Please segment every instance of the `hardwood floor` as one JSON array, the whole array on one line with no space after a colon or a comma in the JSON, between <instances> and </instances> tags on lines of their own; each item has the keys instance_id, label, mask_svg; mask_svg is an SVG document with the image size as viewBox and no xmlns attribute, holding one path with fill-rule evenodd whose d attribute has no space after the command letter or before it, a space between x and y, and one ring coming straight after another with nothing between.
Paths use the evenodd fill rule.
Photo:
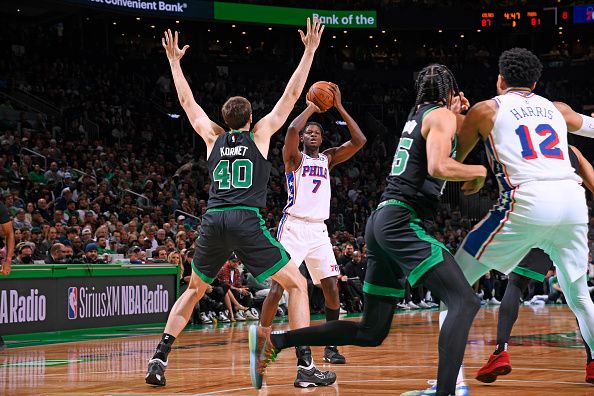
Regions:
<instances>
[{"instance_id":1,"label":"hardwood floor","mask_svg":"<svg viewBox=\"0 0 594 396\"><path fill-rule=\"evenodd\" d=\"M0 352L0 395L124 394L301 395L308 392L318 395L397 395L408 390L425 388L427 379L436 378L438 315L435 310L395 315L390 335L379 348L342 347L341 351L347 358L347 364L340 366L322 365L322 348L314 348L314 358L320 368L336 370L338 377L337 384L331 387L305 390L294 388L295 363L293 350L284 351L268 369L267 386L259 392L251 388L248 369L247 334L249 322L201 330L185 331L176 342L176 348L170 355L166 388L153 388L143 383L146 365L160 337L156 334L9 349ZM510 347L513 372L489 386L470 379L471 395L568 395L577 396L594 395L594 386L585 383L585 352L576 329L575 318L565 306L522 307ZM472 329L465 357L466 375L471 378L492 352L495 341L497 309L481 309Z\"/></svg>"}]
</instances>

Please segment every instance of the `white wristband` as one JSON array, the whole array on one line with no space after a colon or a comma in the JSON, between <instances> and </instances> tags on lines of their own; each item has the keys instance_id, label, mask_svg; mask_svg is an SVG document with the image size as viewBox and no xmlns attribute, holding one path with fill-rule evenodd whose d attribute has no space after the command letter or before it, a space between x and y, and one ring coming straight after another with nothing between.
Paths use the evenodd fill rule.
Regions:
<instances>
[{"instance_id":1,"label":"white wristband","mask_svg":"<svg viewBox=\"0 0 594 396\"><path fill-rule=\"evenodd\" d=\"M594 118L583 114L579 114L582 118L582 125L580 129L571 133L578 135L587 137L594 138Z\"/></svg>"}]
</instances>

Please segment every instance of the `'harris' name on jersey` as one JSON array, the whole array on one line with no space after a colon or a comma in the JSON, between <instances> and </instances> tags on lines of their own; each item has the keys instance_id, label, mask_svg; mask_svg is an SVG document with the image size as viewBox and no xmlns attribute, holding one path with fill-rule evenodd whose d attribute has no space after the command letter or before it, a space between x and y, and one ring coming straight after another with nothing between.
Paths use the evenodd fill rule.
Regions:
<instances>
[{"instance_id":1,"label":"'harris' name on jersey","mask_svg":"<svg viewBox=\"0 0 594 396\"><path fill-rule=\"evenodd\" d=\"M525 107L513 108L509 112L518 120L527 117L542 117L547 118L553 120L553 110L537 106L532 107L530 106Z\"/></svg>"},{"instance_id":2,"label":"'harris' name on jersey","mask_svg":"<svg viewBox=\"0 0 594 396\"><path fill-rule=\"evenodd\" d=\"M327 167L315 166L306 166L308 165L302 167L303 170L301 176L303 177L308 176L321 177L325 179L327 178L328 173L328 169Z\"/></svg>"},{"instance_id":3,"label":"'harris' name on jersey","mask_svg":"<svg viewBox=\"0 0 594 396\"><path fill-rule=\"evenodd\" d=\"M220 147L220 157L224 157L245 156L246 151L247 153L248 147L244 146L237 146L235 147Z\"/></svg>"}]
</instances>

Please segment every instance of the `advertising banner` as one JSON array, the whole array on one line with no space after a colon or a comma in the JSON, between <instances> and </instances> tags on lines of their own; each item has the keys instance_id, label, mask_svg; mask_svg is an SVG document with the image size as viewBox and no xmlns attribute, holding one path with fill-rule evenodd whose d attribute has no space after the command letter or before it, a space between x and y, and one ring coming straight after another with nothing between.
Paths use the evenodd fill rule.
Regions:
<instances>
[{"instance_id":1,"label":"advertising banner","mask_svg":"<svg viewBox=\"0 0 594 396\"><path fill-rule=\"evenodd\" d=\"M176 276L168 275L151 275L153 276L115 277L69 277L52 279L42 278L8 279L0 282L0 335L127 325L165 322L176 297Z\"/></svg>"}]
</instances>

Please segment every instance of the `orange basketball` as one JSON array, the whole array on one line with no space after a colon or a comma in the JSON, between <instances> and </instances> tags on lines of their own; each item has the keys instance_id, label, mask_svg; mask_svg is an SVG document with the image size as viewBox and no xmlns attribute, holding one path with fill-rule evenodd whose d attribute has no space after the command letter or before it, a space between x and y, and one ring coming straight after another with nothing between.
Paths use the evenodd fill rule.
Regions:
<instances>
[{"instance_id":1,"label":"orange basketball","mask_svg":"<svg viewBox=\"0 0 594 396\"><path fill-rule=\"evenodd\" d=\"M307 100L312 102L319 107L321 111L325 111L332 107L334 103L334 95L329 82L323 81L318 81L312 85L306 95Z\"/></svg>"}]
</instances>

